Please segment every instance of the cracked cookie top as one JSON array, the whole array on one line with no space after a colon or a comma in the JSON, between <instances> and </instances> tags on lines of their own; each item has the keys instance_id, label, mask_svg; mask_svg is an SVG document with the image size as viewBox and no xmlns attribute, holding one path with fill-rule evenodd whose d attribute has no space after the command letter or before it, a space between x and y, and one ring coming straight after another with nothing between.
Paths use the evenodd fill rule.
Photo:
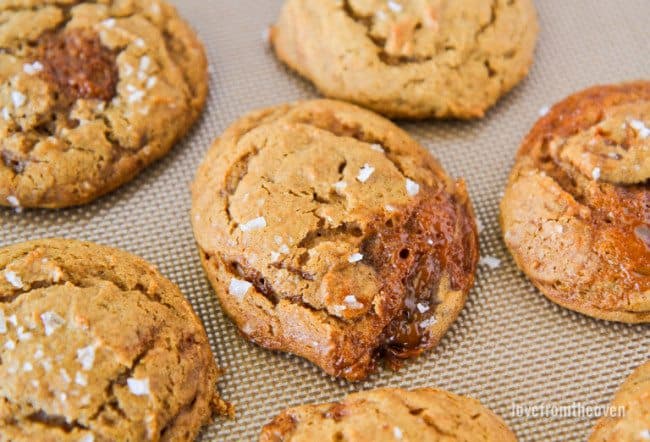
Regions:
<instances>
[{"instance_id":1,"label":"cracked cookie top","mask_svg":"<svg viewBox=\"0 0 650 442\"><path fill-rule=\"evenodd\" d=\"M438 0L287 0L279 18L271 33L271 42L279 58L314 83L327 96L357 103L391 117L421 118L432 117L452 117L469 118L482 117L487 109L526 75L531 64L538 28L532 0L472 0L460 1Z\"/></svg>"},{"instance_id":2,"label":"cracked cookie top","mask_svg":"<svg viewBox=\"0 0 650 442\"><path fill-rule=\"evenodd\" d=\"M399 389L380 389L351 394L341 402L336 403L298 406L284 411L273 421L264 427L259 438L259 442L295 442L321 440L361 442L366 441L384 442L405 441L435 441L466 442L478 440L488 442L515 442L516 438L514 434L499 417L473 399L430 388L423 388L410 391Z\"/></svg>"},{"instance_id":3,"label":"cracked cookie top","mask_svg":"<svg viewBox=\"0 0 650 442\"><path fill-rule=\"evenodd\" d=\"M127 253L89 243L66 240L41 240L0 248L0 409L0 440L20 441L192 440L214 412L226 413L230 407L219 399L215 383L219 375L202 324L176 286L164 278L149 264Z\"/></svg>"},{"instance_id":4,"label":"cracked cookie top","mask_svg":"<svg viewBox=\"0 0 650 442\"><path fill-rule=\"evenodd\" d=\"M627 322L650 322L650 82L636 82L627 84L595 87L572 96L553 107L550 112L537 123L522 145L501 206L501 219L506 242L518 264L544 294L561 305L598 318Z\"/></svg>"},{"instance_id":5,"label":"cracked cookie top","mask_svg":"<svg viewBox=\"0 0 650 442\"><path fill-rule=\"evenodd\" d=\"M165 154L177 139L185 133L198 116L207 95L207 65L203 49L190 27L179 18L174 8L162 0L104 1L44 1L18 0L0 5L0 205L17 207L64 207L86 203L128 181L147 165Z\"/></svg>"},{"instance_id":6,"label":"cracked cookie top","mask_svg":"<svg viewBox=\"0 0 650 442\"><path fill-rule=\"evenodd\" d=\"M463 182L452 182L433 158L404 132L383 118L354 106L325 99L276 107L252 113L234 124L215 142L199 170L193 188L193 226L206 269L225 309L248 338L266 347L293 352L314 361L330 374L356 380L367 376L379 356L386 355L391 361L411 357L435 345L462 309L473 278L477 257L477 242L474 219Z\"/></svg>"},{"instance_id":7,"label":"cracked cookie top","mask_svg":"<svg viewBox=\"0 0 650 442\"><path fill-rule=\"evenodd\" d=\"M597 423L588 442L645 441L650 439L650 361L635 370L623 384L610 405L610 409L614 415L601 418Z\"/></svg>"}]
</instances>

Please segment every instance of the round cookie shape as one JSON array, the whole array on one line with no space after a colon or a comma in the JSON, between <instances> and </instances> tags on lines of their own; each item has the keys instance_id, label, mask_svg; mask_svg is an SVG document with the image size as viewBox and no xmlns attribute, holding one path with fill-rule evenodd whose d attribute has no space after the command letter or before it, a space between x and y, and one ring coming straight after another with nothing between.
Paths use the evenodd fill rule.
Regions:
<instances>
[{"instance_id":1,"label":"round cookie shape","mask_svg":"<svg viewBox=\"0 0 650 442\"><path fill-rule=\"evenodd\" d=\"M589 442L645 441L650 439L650 361L637 368L623 384L610 405L610 415L601 418L597 423L590 437Z\"/></svg>"},{"instance_id":2,"label":"round cookie shape","mask_svg":"<svg viewBox=\"0 0 650 442\"><path fill-rule=\"evenodd\" d=\"M597 86L571 96L553 107L534 127L521 146L501 206L501 223L506 243L519 267L550 300L564 307L600 319L632 323L650 323L650 82L641 81L619 85Z\"/></svg>"},{"instance_id":3,"label":"round cookie shape","mask_svg":"<svg viewBox=\"0 0 650 442\"><path fill-rule=\"evenodd\" d=\"M350 394L342 402L325 404L299 406L284 411L263 429L259 438L259 442L297 442L319 440L343 440L353 442L435 441L450 441L467 442L480 440L487 442L514 442L518 440L501 418L480 404L477 400L430 388L423 388L410 391L386 388Z\"/></svg>"},{"instance_id":4,"label":"round cookie shape","mask_svg":"<svg viewBox=\"0 0 650 442\"><path fill-rule=\"evenodd\" d=\"M0 5L0 87L0 206L58 208L83 204L111 191L133 178L148 165L166 154L176 141L187 132L199 115L207 95L207 63L203 48L190 28L178 15L174 8L163 0L103 1L49 1L17 0Z\"/></svg>"},{"instance_id":5,"label":"round cookie shape","mask_svg":"<svg viewBox=\"0 0 650 442\"><path fill-rule=\"evenodd\" d=\"M473 281L478 254L476 227L464 183L452 181L427 151L391 122L350 104L327 100L318 100L280 106L255 112L234 123L211 147L193 182L193 225L204 267L224 309L247 338L267 348L291 352L311 360L332 375L355 380L366 378L382 355L396 363L435 346L462 309Z\"/></svg>"},{"instance_id":6,"label":"round cookie shape","mask_svg":"<svg viewBox=\"0 0 650 442\"><path fill-rule=\"evenodd\" d=\"M352 102L394 118L476 118L483 117L487 109L525 77L532 62L538 27L535 9L532 0L465 0L461 1L441 0L286 0L279 18L270 35L272 45L279 59L312 82L326 96Z\"/></svg>"},{"instance_id":7,"label":"round cookie shape","mask_svg":"<svg viewBox=\"0 0 650 442\"><path fill-rule=\"evenodd\" d=\"M23 441L194 440L202 425L210 421L213 414L230 412L230 406L220 399L216 389L219 374L202 324L176 286L163 277L148 263L127 253L90 243L69 240L47 239L0 248L0 410L0 440Z\"/></svg>"}]
</instances>

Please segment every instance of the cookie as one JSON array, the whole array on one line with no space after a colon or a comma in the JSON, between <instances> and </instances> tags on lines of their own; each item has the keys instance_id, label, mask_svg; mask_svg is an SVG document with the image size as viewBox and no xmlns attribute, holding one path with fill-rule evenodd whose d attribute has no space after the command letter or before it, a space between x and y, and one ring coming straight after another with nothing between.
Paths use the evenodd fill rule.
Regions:
<instances>
[{"instance_id":1,"label":"cookie","mask_svg":"<svg viewBox=\"0 0 650 442\"><path fill-rule=\"evenodd\" d=\"M0 441L56 441L165 440L191 441L214 413L227 413L231 408L219 398L215 384L219 375L202 324L176 286L163 277L148 263L127 253L90 243L69 240L52 239L23 243L0 249L0 406Z\"/></svg>"},{"instance_id":2,"label":"cookie","mask_svg":"<svg viewBox=\"0 0 650 442\"><path fill-rule=\"evenodd\" d=\"M179 18L175 9L162 0L104 1L84 1L17 0L0 4L0 206L58 208L83 204L111 191L133 178L149 164L163 156L197 119L207 94L207 64L203 48L188 25Z\"/></svg>"},{"instance_id":3,"label":"cookie","mask_svg":"<svg viewBox=\"0 0 650 442\"><path fill-rule=\"evenodd\" d=\"M382 355L395 363L434 347L461 311L474 278L478 252L476 226L464 182L453 182L426 150L391 122L353 105L329 100L319 100L279 106L251 113L232 125L211 147L193 182L193 226L204 267L224 309L247 338L265 348L290 352L311 360L329 374L355 380L366 378Z\"/></svg>"},{"instance_id":4,"label":"cookie","mask_svg":"<svg viewBox=\"0 0 650 442\"><path fill-rule=\"evenodd\" d=\"M550 300L564 307L596 318L631 323L650 323L650 175L650 82L640 81L621 85L597 86L571 96L553 107L534 127L521 146L501 206L501 223L506 243L519 267Z\"/></svg>"},{"instance_id":5,"label":"cookie","mask_svg":"<svg viewBox=\"0 0 650 442\"><path fill-rule=\"evenodd\" d=\"M598 421L588 442L615 442L636 441L641 442L650 440L650 361L638 368L624 383L616 395L610 406L609 415L602 418Z\"/></svg>"},{"instance_id":6,"label":"cookie","mask_svg":"<svg viewBox=\"0 0 650 442\"><path fill-rule=\"evenodd\" d=\"M270 35L272 45L279 59L312 82L326 96L356 103L390 117L409 118L445 117L472 118L483 117L487 109L525 77L532 62L538 27L535 9L532 0L497 0L490 2L479 0L452 1L448 0L286 0L279 18Z\"/></svg>"},{"instance_id":7,"label":"cookie","mask_svg":"<svg viewBox=\"0 0 650 442\"><path fill-rule=\"evenodd\" d=\"M430 388L423 388L410 391L399 389L381 389L351 394L341 402L336 403L300 406L286 410L263 428L259 442L295 442L321 440L361 442L429 441L457 441L512 442L516 441L515 435L499 417L473 399Z\"/></svg>"}]
</instances>

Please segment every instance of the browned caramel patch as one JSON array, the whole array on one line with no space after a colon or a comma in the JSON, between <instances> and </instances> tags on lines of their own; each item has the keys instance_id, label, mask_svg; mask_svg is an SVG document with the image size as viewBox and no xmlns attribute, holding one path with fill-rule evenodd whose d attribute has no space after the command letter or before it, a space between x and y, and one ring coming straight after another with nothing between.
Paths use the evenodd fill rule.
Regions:
<instances>
[{"instance_id":1,"label":"browned caramel patch","mask_svg":"<svg viewBox=\"0 0 650 442\"><path fill-rule=\"evenodd\" d=\"M42 75L50 82L57 85L64 99L74 101L81 98L88 99L100 99L108 102L115 96L118 77L118 72L115 53L102 45L98 35L89 29L66 30L44 34L39 40L36 49L35 59L41 62L44 67Z\"/></svg>"}]
</instances>

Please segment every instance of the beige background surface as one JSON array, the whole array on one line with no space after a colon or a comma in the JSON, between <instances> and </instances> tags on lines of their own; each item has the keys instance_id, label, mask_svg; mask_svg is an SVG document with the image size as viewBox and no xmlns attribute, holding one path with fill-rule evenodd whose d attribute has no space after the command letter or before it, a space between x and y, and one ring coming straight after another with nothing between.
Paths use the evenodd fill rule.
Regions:
<instances>
[{"instance_id":1,"label":"beige background surface","mask_svg":"<svg viewBox=\"0 0 650 442\"><path fill-rule=\"evenodd\" d=\"M545 300L516 269L500 238L497 219L498 201L519 142L537 118L539 109L591 84L650 77L650 0L537 0L542 30L534 67L529 79L509 95L482 121L469 123L451 122L427 122L401 125L436 155L452 175L466 177L478 216L485 228L481 236L482 256L492 255L503 260L500 269L480 268L477 281L463 314L437 349L408 364L397 374L384 369L367 381L356 385L334 380L300 358L268 352L243 341L222 313L202 273L189 224L189 183L209 143L231 122L250 109L317 95L313 88L276 62L263 38L266 27L275 20L282 0L176 0L178 7L206 44L211 67L211 94L205 114L193 132L167 157L126 187L84 208L60 211L30 211L18 215L7 209L0 209L0 246L38 237L59 236L91 240L129 250L155 263L164 274L179 285L203 319L220 365L228 372L220 383L223 396L237 406L237 420L219 421L204 433L204 440L242 441L255 440L261 426L285 407L307 402L336 400L350 391L381 386L435 386L475 397L504 417L523 441L584 441L592 424L588 419L522 419L511 415L512 404L597 405L608 403L615 389L634 367L650 358L650 327L606 323L566 311Z\"/></svg>"}]
</instances>

